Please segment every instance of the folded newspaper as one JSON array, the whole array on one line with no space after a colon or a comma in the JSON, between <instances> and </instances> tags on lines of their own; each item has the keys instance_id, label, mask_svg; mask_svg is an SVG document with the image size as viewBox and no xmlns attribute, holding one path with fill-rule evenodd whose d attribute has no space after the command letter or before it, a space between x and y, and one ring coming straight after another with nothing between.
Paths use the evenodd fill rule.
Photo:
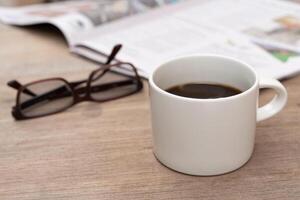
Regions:
<instances>
[{"instance_id":1,"label":"folded newspaper","mask_svg":"<svg viewBox=\"0 0 300 200\"><path fill-rule=\"evenodd\" d=\"M258 72L279 79L291 76L300 73L300 4L295 0L286 1L280 0L190 0L87 0L83 1L71 1L56 3L27 6L14 8L0 7L0 20L4 23L21 26L48 23L58 27L64 35L72 52L101 63L105 62L107 56L115 44L123 43L123 48L116 60L131 62L137 67L141 75L147 78L159 64L175 57L193 54L210 53L225 55L237 58L245 61L252 65ZM122 73L128 73L127 69L116 69Z\"/></svg>"}]
</instances>

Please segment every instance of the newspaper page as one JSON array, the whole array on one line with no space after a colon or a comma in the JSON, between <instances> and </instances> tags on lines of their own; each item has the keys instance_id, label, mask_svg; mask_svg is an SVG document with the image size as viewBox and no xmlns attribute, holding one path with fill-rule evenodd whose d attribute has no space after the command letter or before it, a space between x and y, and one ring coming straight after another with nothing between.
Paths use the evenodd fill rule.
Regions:
<instances>
[{"instance_id":1,"label":"newspaper page","mask_svg":"<svg viewBox=\"0 0 300 200\"><path fill-rule=\"evenodd\" d=\"M83 1L70 1L53 3L32 5L28 6L9 8L11 7L0 7L0 20L8 24L24 26L25 25L32 25L46 23L51 24L59 28L66 38L69 44L71 45L80 38L80 35L85 32L90 31L94 28L103 24L128 16L147 11L154 8L167 4L174 3L181 0L85 0Z\"/></svg>"},{"instance_id":2,"label":"newspaper page","mask_svg":"<svg viewBox=\"0 0 300 200\"><path fill-rule=\"evenodd\" d=\"M275 57L276 59L285 64L299 64L300 54L300 7L295 0L286 1L268 0L253 0L249 1L241 0L223 0L219 1L212 1L208 2L204 5L197 5L195 6L187 12L177 13L181 18L192 22L196 24L200 22L208 22L233 30L246 34L256 44Z\"/></svg>"},{"instance_id":3,"label":"newspaper page","mask_svg":"<svg viewBox=\"0 0 300 200\"><path fill-rule=\"evenodd\" d=\"M143 76L147 78L156 67L163 62L175 57L194 54L207 53L219 54L234 57L244 61L255 67L259 73L263 73L278 79L291 75L300 71L300 60L296 56L290 59L289 65L276 58L277 55L271 53L262 48L251 43L244 35L226 27L221 26L216 23L211 23L207 16L212 17L219 14L221 8L219 6L222 1L206 1L201 3L198 1L191 1L185 3L167 7L138 16L130 18L95 29L86 39L76 44L72 49L76 53L103 63L105 58L100 53L108 54L115 44L120 43L124 45L123 50L119 53L118 59L131 62L135 64ZM214 10L209 15L206 9L208 5L215 5ZM232 20L238 20L236 16L231 16ZM230 8L222 7L223 11ZM203 12L206 12L203 16L199 14ZM167 15L164 13L173 13Z\"/></svg>"}]
</instances>

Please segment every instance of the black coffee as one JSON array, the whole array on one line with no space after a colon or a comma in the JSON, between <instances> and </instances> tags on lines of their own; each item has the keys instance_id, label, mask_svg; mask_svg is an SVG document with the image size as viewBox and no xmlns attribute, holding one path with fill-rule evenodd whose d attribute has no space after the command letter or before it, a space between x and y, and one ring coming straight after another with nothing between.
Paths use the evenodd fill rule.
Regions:
<instances>
[{"instance_id":1,"label":"black coffee","mask_svg":"<svg viewBox=\"0 0 300 200\"><path fill-rule=\"evenodd\" d=\"M166 90L167 92L180 96L192 98L205 99L211 99L218 98L227 97L239 94L241 93L241 90L235 88L227 85L216 84L212 84L192 83L188 83L186 84L178 85L170 88Z\"/></svg>"}]
</instances>

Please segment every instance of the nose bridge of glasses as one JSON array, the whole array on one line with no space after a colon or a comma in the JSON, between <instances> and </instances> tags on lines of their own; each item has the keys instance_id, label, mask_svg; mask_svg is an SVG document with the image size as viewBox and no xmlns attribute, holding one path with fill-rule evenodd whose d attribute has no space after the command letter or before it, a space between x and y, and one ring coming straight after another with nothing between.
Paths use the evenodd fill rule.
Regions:
<instances>
[{"instance_id":1,"label":"nose bridge of glasses","mask_svg":"<svg viewBox=\"0 0 300 200\"><path fill-rule=\"evenodd\" d=\"M75 100L77 102L79 102L84 101L89 99L88 93L89 89L89 83L97 80L101 78L101 77L105 72L105 70L96 70L98 71L94 71L90 76L89 79L81 81L75 82L74 82L70 84L73 89Z\"/></svg>"},{"instance_id":2,"label":"nose bridge of glasses","mask_svg":"<svg viewBox=\"0 0 300 200\"><path fill-rule=\"evenodd\" d=\"M88 89L87 82L85 82L81 84L76 86L73 88L75 97L76 100L80 102L81 101L83 101L87 99L88 95Z\"/></svg>"}]
</instances>

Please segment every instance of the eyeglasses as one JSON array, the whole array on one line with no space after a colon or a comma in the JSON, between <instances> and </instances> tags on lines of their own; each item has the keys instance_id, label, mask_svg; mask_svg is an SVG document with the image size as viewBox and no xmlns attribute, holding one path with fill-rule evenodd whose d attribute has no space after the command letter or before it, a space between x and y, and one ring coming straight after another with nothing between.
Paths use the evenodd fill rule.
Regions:
<instances>
[{"instance_id":1,"label":"eyeglasses","mask_svg":"<svg viewBox=\"0 0 300 200\"><path fill-rule=\"evenodd\" d=\"M12 115L17 120L21 120L47 116L61 112L73 106L78 103L85 101L103 102L120 98L131 95L138 92L143 88L143 84L139 75L135 67L130 63L120 62L113 64L109 64L115 57L121 48L121 45L116 45L113 49L105 65L101 66L101 68L91 72L87 79L85 80L70 82L62 78L54 78L39 80L23 85L18 82L19 81L13 80L8 82L8 86L18 90L16 100L16 104L12 109ZM125 69L133 75L127 76L108 72L115 68L120 68Z\"/></svg>"}]
</instances>

